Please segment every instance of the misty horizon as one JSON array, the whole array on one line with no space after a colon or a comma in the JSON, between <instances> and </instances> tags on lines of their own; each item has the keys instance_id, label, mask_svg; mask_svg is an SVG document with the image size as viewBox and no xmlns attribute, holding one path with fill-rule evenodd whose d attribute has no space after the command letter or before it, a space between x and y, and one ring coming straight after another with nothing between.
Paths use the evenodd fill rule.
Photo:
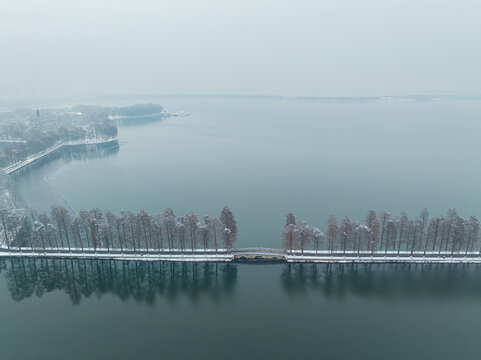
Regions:
<instances>
[{"instance_id":1,"label":"misty horizon","mask_svg":"<svg viewBox=\"0 0 481 360\"><path fill-rule=\"evenodd\" d=\"M139 2L89 1L71 4L56 0L37 2L25 0L9 4L0 15L0 46L4 49L0 62L2 81L0 85L0 99L44 99L64 97L121 96L136 94L234 94L262 96L276 95L290 97L427 95L480 95L481 51L476 45L481 34L481 2L466 0L455 3L427 1L422 2L412 1L396 4L377 1L322 3L308 1L301 3L263 1L235 3L213 2L205 5L190 1L160 3L144 0Z\"/></svg>"}]
</instances>

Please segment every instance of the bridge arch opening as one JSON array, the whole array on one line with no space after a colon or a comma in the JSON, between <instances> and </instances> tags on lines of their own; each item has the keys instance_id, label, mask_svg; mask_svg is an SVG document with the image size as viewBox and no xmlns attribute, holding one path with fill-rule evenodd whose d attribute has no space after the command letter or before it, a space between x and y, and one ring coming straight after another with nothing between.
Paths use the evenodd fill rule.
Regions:
<instances>
[{"instance_id":1,"label":"bridge arch opening","mask_svg":"<svg viewBox=\"0 0 481 360\"><path fill-rule=\"evenodd\" d=\"M254 258L254 260L264 260L265 258L264 257L260 255L256 255Z\"/></svg>"}]
</instances>

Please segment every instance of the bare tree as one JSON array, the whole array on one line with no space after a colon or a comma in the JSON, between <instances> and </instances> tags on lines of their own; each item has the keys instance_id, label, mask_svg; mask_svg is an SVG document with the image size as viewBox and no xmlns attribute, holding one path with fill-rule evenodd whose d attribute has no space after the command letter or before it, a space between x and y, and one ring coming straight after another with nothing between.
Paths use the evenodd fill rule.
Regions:
<instances>
[{"instance_id":1,"label":"bare tree","mask_svg":"<svg viewBox=\"0 0 481 360\"><path fill-rule=\"evenodd\" d=\"M237 224L233 214L230 208L226 206L222 209L220 216L220 220L223 224L224 228L229 229L229 237L227 245L227 250L231 252L233 245L237 238L238 234L237 228Z\"/></svg>"},{"instance_id":2,"label":"bare tree","mask_svg":"<svg viewBox=\"0 0 481 360\"><path fill-rule=\"evenodd\" d=\"M36 239L40 239L40 243L44 251L45 252L46 252L45 239L44 241L45 226L39 221L35 221L33 226L34 232ZM37 246L39 245L38 243Z\"/></svg>"},{"instance_id":3,"label":"bare tree","mask_svg":"<svg viewBox=\"0 0 481 360\"><path fill-rule=\"evenodd\" d=\"M68 212L63 206L54 205L51 209L52 220L53 219L56 221L59 235L63 248L63 239L62 232L65 237L69 251L71 251L70 241L69 236L68 228L70 228L70 222L71 220Z\"/></svg>"},{"instance_id":4,"label":"bare tree","mask_svg":"<svg viewBox=\"0 0 481 360\"><path fill-rule=\"evenodd\" d=\"M133 212L129 211L127 211L125 217L126 215L126 228L129 230L131 238L131 243L133 247L134 252L137 252L138 247L140 246L136 246L136 241L138 241L138 237L135 235L138 235L136 227L136 220L137 220L136 216Z\"/></svg>"},{"instance_id":5,"label":"bare tree","mask_svg":"<svg viewBox=\"0 0 481 360\"><path fill-rule=\"evenodd\" d=\"M0 215L4 231L4 240L6 244L9 251L10 251L10 242L6 225L6 217L8 216L8 212L5 208L0 211Z\"/></svg>"},{"instance_id":6,"label":"bare tree","mask_svg":"<svg viewBox=\"0 0 481 360\"><path fill-rule=\"evenodd\" d=\"M421 222L420 229L420 233L419 238L420 238L418 247L418 251L420 251L423 244L425 244L425 247L427 247L427 245L424 240L424 238L425 228L428 223L429 219L429 213L427 209L425 208L421 211L420 216Z\"/></svg>"},{"instance_id":7,"label":"bare tree","mask_svg":"<svg viewBox=\"0 0 481 360\"><path fill-rule=\"evenodd\" d=\"M296 222L294 214L290 213L288 213L288 215L286 217L286 225L290 225L291 224L296 225Z\"/></svg>"},{"instance_id":8,"label":"bare tree","mask_svg":"<svg viewBox=\"0 0 481 360\"><path fill-rule=\"evenodd\" d=\"M143 234L145 241L147 252L151 246L152 238L152 219L150 215L144 210L140 210L142 211L139 214L139 218L142 229Z\"/></svg>"},{"instance_id":9,"label":"bare tree","mask_svg":"<svg viewBox=\"0 0 481 360\"><path fill-rule=\"evenodd\" d=\"M71 232L73 237L74 245L77 249L80 244L82 251L84 250L81 235L81 220L79 217L75 217L71 223Z\"/></svg>"},{"instance_id":10,"label":"bare tree","mask_svg":"<svg viewBox=\"0 0 481 360\"><path fill-rule=\"evenodd\" d=\"M370 227L372 222L376 217L376 212L374 210L370 209L367 214L365 218L365 222L366 226Z\"/></svg>"},{"instance_id":11,"label":"bare tree","mask_svg":"<svg viewBox=\"0 0 481 360\"><path fill-rule=\"evenodd\" d=\"M369 243L371 252L373 253L378 250L377 249L377 245L379 241L380 235L380 224L374 212L374 216L371 218L371 222L369 228L370 239Z\"/></svg>"},{"instance_id":12,"label":"bare tree","mask_svg":"<svg viewBox=\"0 0 481 360\"><path fill-rule=\"evenodd\" d=\"M90 218L89 223L90 232L92 241L92 246L93 244L94 251L96 251L98 246L98 223L96 219L94 218Z\"/></svg>"},{"instance_id":13,"label":"bare tree","mask_svg":"<svg viewBox=\"0 0 481 360\"><path fill-rule=\"evenodd\" d=\"M179 243L181 251L183 252L185 250L186 234L185 217L181 216L177 219L176 226L176 230Z\"/></svg>"},{"instance_id":14,"label":"bare tree","mask_svg":"<svg viewBox=\"0 0 481 360\"><path fill-rule=\"evenodd\" d=\"M109 231L111 235L112 243L112 247L114 247L115 246L114 241L114 228L116 234L118 246L120 246L121 252L123 252L122 232L121 231L121 217L109 211L105 211L105 214L108 221Z\"/></svg>"},{"instance_id":15,"label":"bare tree","mask_svg":"<svg viewBox=\"0 0 481 360\"><path fill-rule=\"evenodd\" d=\"M344 217L340 227L340 233L342 237L342 249L345 255L346 249L347 247L351 248L353 243L353 229L352 224L349 218L348 217Z\"/></svg>"},{"instance_id":16,"label":"bare tree","mask_svg":"<svg viewBox=\"0 0 481 360\"><path fill-rule=\"evenodd\" d=\"M46 235L49 242L49 243L53 242L50 240L53 239L53 241L56 245L57 247L57 251L59 250L58 243L56 236L56 234L57 230L53 224L49 223L48 223L45 228Z\"/></svg>"},{"instance_id":17,"label":"bare tree","mask_svg":"<svg viewBox=\"0 0 481 360\"><path fill-rule=\"evenodd\" d=\"M467 256L468 248L470 252L472 252L474 246L479 246L479 233L480 225L478 219L474 216L470 216L467 223L468 239L467 238L466 254Z\"/></svg>"},{"instance_id":18,"label":"bare tree","mask_svg":"<svg viewBox=\"0 0 481 360\"><path fill-rule=\"evenodd\" d=\"M196 236L198 224L198 218L196 214L192 212L190 212L185 215L186 223L186 227L190 238L192 253L196 247Z\"/></svg>"},{"instance_id":19,"label":"bare tree","mask_svg":"<svg viewBox=\"0 0 481 360\"><path fill-rule=\"evenodd\" d=\"M379 214L380 224L381 229L380 242L380 250L382 250L386 231L385 232L387 223L391 218L391 214L390 213L383 210L381 210Z\"/></svg>"},{"instance_id":20,"label":"bare tree","mask_svg":"<svg viewBox=\"0 0 481 360\"><path fill-rule=\"evenodd\" d=\"M55 235L56 230L54 226L51 224L50 219L46 214L41 214L38 216L38 220L44 227L43 231L44 229L45 239L48 241L49 247L53 248L55 246L59 251L59 245L57 241L57 239Z\"/></svg>"},{"instance_id":21,"label":"bare tree","mask_svg":"<svg viewBox=\"0 0 481 360\"><path fill-rule=\"evenodd\" d=\"M444 251L447 251L448 247L452 242L451 242L454 226L454 218L446 217L442 217L440 227L441 225L441 240L439 253L440 252L444 249Z\"/></svg>"},{"instance_id":22,"label":"bare tree","mask_svg":"<svg viewBox=\"0 0 481 360\"><path fill-rule=\"evenodd\" d=\"M224 228L222 233L222 237L225 249L226 248L229 252L229 247L231 235L231 230L227 228Z\"/></svg>"},{"instance_id":23,"label":"bare tree","mask_svg":"<svg viewBox=\"0 0 481 360\"><path fill-rule=\"evenodd\" d=\"M455 226L453 238L453 241L451 249L451 254L452 256L455 251L459 253L461 251L465 244L465 224L464 220L460 217L456 215L455 222Z\"/></svg>"},{"instance_id":24,"label":"bare tree","mask_svg":"<svg viewBox=\"0 0 481 360\"><path fill-rule=\"evenodd\" d=\"M409 218L405 212L401 212L400 216L396 220L399 231L398 252L399 255L401 248L402 244L407 244L407 240L409 236L408 226L409 222Z\"/></svg>"},{"instance_id":25,"label":"bare tree","mask_svg":"<svg viewBox=\"0 0 481 360\"><path fill-rule=\"evenodd\" d=\"M33 252L32 236L33 230L32 224L29 217L22 210L22 214L20 222L20 227L18 233L20 243L25 246L30 246L30 248Z\"/></svg>"},{"instance_id":26,"label":"bare tree","mask_svg":"<svg viewBox=\"0 0 481 360\"><path fill-rule=\"evenodd\" d=\"M127 212L123 210L121 210L120 213L120 222L122 230L122 236L124 240L124 244L127 249L129 247L128 222L129 222L128 219Z\"/></svg>"},{"instance_id":27,"label":"bare tree","mask_svg":"<svg viewBox=\"0 0 481 360\"><path fill-rule=\"evenodd\" d=\"M443 250L447 251L453 241L453 236L456 224L456 220L458 216L457 213L456 209L452 208L448 209L447 216L445 219L445 226L444 230L445 238L445 249Z\"/></svg>"},{"instance_id":28,"label":"bare tree","mask_svg":"<svg viewBox=\"0 0 481 360\"><path fill-rule=\"evenodd\" d=\"M414 250L420 240L420 236L421 230L422 221L419 217L414 220L415 221L410 221L411 237L410 246L411 256L414 252Z\"/></svg>"},{"instance_id":29,"label":"bare tree","mask_svg":"<svg viewBox=\"0 0 481 360\"><path fill-rule=\"evenodd\" d=\"M361 224L357 221L356 221L353 226L354 249L355 252L357 248L358 255L360 251L361 239Z\"/></svg>"},{"instance_id":30,"label":"bare tree","mask_svg":"<svg viewBox=\"0 0 481 360\"><path fill-rule=\"evenodd\" d=\"M361 247L365 248L368 252L369 251L370 231L368 227L359 223L357 223L354 228L354 238L357 239L357 252L359 256L360 252Z\"/></svg>"},{"instance_id":31,"label":"bare tree","mask_svg":"<svg viewBox=\"0 0 481 360\"><path fill-rule=\"evenodd\" d=\"M153 236L155 240L156 246L159 251L161 251L163 247L163 243L162 224L162 215L158 214L157 214L153 216L152 217L152 226Z\"/></svg>"},{"instance_id":32,"label":"bare tree","mask_svg":"<svg viewBox=\"0 0 481 360\"><path fill-rule=\"evenodd\" d=\"M389 248L395 249L396 244L397 232L396 223L393 219L389 219L385 225L386 229L386 238L385 249L385 253L386 255Z\"/></svg>"},{"instance_id":33,"label":"bare tree","mask_svg":"<svg viewBox=\"0 0 481 360\"><path fill-rule=\"evenodd\" d=\"M374 210L370 209L367 214L365 218L365 222L369 229L369 232L370 236L368 242L368 252L369 250L373 252L374 252L375 248L374 247L374 243L376 243L376 247L379 240L380 234L380 225L378 220L377 219L376 213ZM373 226L374 224L374 228L373 230Z\"/></svg>"},{"instance_id":34,"label":"bare tree","mask_svg":"<svg viewBox=\"0 0 481 360\"><path fill-rule=\"evenodd\" d=\"M283 239L284 247L285 249L290 251L291 255L294 249L295 250L296 250L298 246L298 234L299 232L297 226L293 224L288 224L284 226L283 235Z\"/></svg>"},{"instance_id":35,"label":"bare tree","mask_svg":"<svg viewBox=\"0 0 481 360\"><path fill-rule=\"evenodd\" d=\"M312 236L313 242L314 240L316 254L318 253L319 245L324 236L324 235L319 228L315 227L313 227L312 230Z\"/></svg>"},{"instance_id":36,"label":"bare tree","mask_svg":"<svg viewBox=\"0 0 481 360\"><path fill-rule=\"evenodd\" d=\"M433 252L436 244L438 229L440 220L437 218L433 218L429 220L428 229L426 239L426 244L424 252L426 255L427 247L432 248Z\"/></svg>"},{"instance_id":37,"label":"bare tree","mask_svg":"<svg viewBox=\"0 0 481 360\"><path fill-rule=\"evenodd\" d=\"M176 220L175 215L172 209L171 208L167 208L161 216L162 224L162 226L165 232L168 244L169 250L170 251L171 251L173 247L176 225Z\"/></svg>"},{"instance_id":38,"label":"bare tree","mask_svg":"<svg viewBox=\"0 0 481 360\"><path fill-rule=\"evenodd\" d=\"M61 224L60 215L60 210L58 206L52 206L51 209L51 216L52 220L56 222L57 226L57 228L60 228ZM63 240L63 236L61 231L59 231L59 235L61 247L63 248L64 246Z\"/></svg>"},{"instance_id":39,"label":"bare tree","mask_svg":"<svg viewBox=\"0 0 481 360\"><path fill-rule=\"evenodd\" d=\"M107 246L107 250L110 254L110 244L108 231L108 227L105 223L101 223L98 227L98 235L99 243L101 244L105 244L106 248Z\"/></svg>"},{"instance_id":40,"label":"bare tree","mask_svg":"<svg viewBox=\"0 0 481 360\"><path fill-rule=\"evenodd\" d=\"M300 221L298 227L298 229L300 244L302 256L304 252L305 247L309 246L311 239L312 234L312 230L308 224L304 221Z\"/></svg>"},{"instance_id":41,"label":"bare tree","mask_svg":"<svg viewBox=\"0 0 481 360\"><path fill-rule=\"evenodd\" d=\"M210 229L210 234L211 232L214 242L214 246L217 253L218 247L218 231L223 228L222 227L220 220L215 217L208 217L208 218L207 222Z\"/></svg>"},{"instance_id":42,"label":"bare tree","mask_svg":"<svg viewBox=\"0 0 481 360\"><path fill-rule=\"evenodd\" d=\"M209 228L208 223L205 222L205 216L203 220L198 222L197 226L197 230L200 235L200 237L204 250L204 252L206 252L208 245L210 232Z\"/></svg>"},{"instance_id":43,"label":"bare tree","mask_svg":"<svg viewBox=\"0 0 481 360\"><path fill-rule=\"evenodd\" d=\"M328 223L327 232L328 246L328 250L332 253L337 245L337 238L339 230L338 225L337 219L335 215L331 215L329 220Z\"/></svg>"},{"instance_id":44,"label":"bare tree","mask_svg":"<svg viewBox=\"0 0 481 360\"><path fill-rule=\"evenodd\" d=\"M91 249L89 233L89 228L90 218L89 214L87 210L81 209L79 212L79 216L82 221L83 226L86 237L87 243L87 247Z\"/></svg>"},{"instance_id":45,"label":"bare tree","mask_svg":"<svg viewBox=\"0 0 481 360\"><path fill-rule=\"evenodd\" d=\"M160 252L161 250L163 245L162 228L160 215L154 215L152 218L152 231L156 247Z\"/></svg>"}]
</instances>

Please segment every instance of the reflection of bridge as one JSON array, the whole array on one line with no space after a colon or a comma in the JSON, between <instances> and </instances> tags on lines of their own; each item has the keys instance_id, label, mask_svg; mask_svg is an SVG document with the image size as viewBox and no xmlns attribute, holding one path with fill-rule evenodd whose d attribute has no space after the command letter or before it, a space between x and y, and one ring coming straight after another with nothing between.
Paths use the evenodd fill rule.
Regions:
<instances>
[{"instance_id":1,"label":"reflection of bridge","mask_svg":"<svg viewBox=\"0 0 481 360\"><path fill-rule=\"evenodd\" d=\"M274 262L305 263L472 263L481 264L481 257L479 252L453 252L448 251L434 252L414 251L381 251L377 252L365 251L319 251L307 250L303 252L297 250L292 252L279 249L263 248L241 248L230 251L223 249L187 249L183 250L177 249L130 249L82 248L57 248L19 247L10 245L8 249L5 244L0 244L0 257L25 258L60 258L83 259L112 260L172 261L179 262L241 262L252 263L261 262L265 263Z\"/></svg>"},{"instance_id":2,"label":"reflection of bridge","mask_svg":"<svg viewBox=\"0 0 481 360\"><path fill-rule=\"evenodd\" d=\"M111 142L115 142L118 140L115 138L111 138L109 139L96 139L92 140L70 141L64 141L58 142L52 146L41 151L28 157L24 160L7 167L3 169L7 175L15 172L26 166L31 164L38 160L47 156L64 147L72 146L85 145L89 145L106 144Z\"/></svg>"}]
</instances>

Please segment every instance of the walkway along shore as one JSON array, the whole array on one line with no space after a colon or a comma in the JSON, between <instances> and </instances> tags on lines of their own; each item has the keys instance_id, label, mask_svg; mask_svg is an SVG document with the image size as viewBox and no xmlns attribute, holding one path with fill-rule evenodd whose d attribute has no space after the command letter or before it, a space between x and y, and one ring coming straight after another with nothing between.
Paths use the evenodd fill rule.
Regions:
<instances>
[{"instance_id":1,"label":"walkway along shore","mask_svg":"<svg viewBox=\"0 0 481 360\"><path fill-rule=\"evenodd\" d=\"M82 140L83 141L72 141L64 142L66 141L59 142L52 146L26 158L26 159L3 169L6 174L9 175L49 155L65 147L74 146L91 145L106 144L116 142L119 140L116 138L110 138L108 139Z\"/></svg>"},{"instance_id":2,"label":"walkway along shore","mask_svg":"<svg viewBox=\"0 0 481 360\"><path fill-rule=\"evenodd\" d=\"M355 251L321 251L305 250L303 254L299 251L289 252L280 249L260 248L241 248L230 251L223 249L206 249L184 250L176 249L170 250L146 249L128 250L97 248L99 249L87 248L82 249L72 248L44 248L14 247L6 248L3 243L0 247L0 257L19 258L58 258L81 259L116 260L195 262L229 262L252 263L277 263L281 262L292 263L444 263L448 264L457 263L481 263L481 257L479 252L468 252L452 253L448 251L434 252L415 251L411 253L410 251L381 251L377 252L363 251L359 252Z\"/></svg>"}]
</instances>

